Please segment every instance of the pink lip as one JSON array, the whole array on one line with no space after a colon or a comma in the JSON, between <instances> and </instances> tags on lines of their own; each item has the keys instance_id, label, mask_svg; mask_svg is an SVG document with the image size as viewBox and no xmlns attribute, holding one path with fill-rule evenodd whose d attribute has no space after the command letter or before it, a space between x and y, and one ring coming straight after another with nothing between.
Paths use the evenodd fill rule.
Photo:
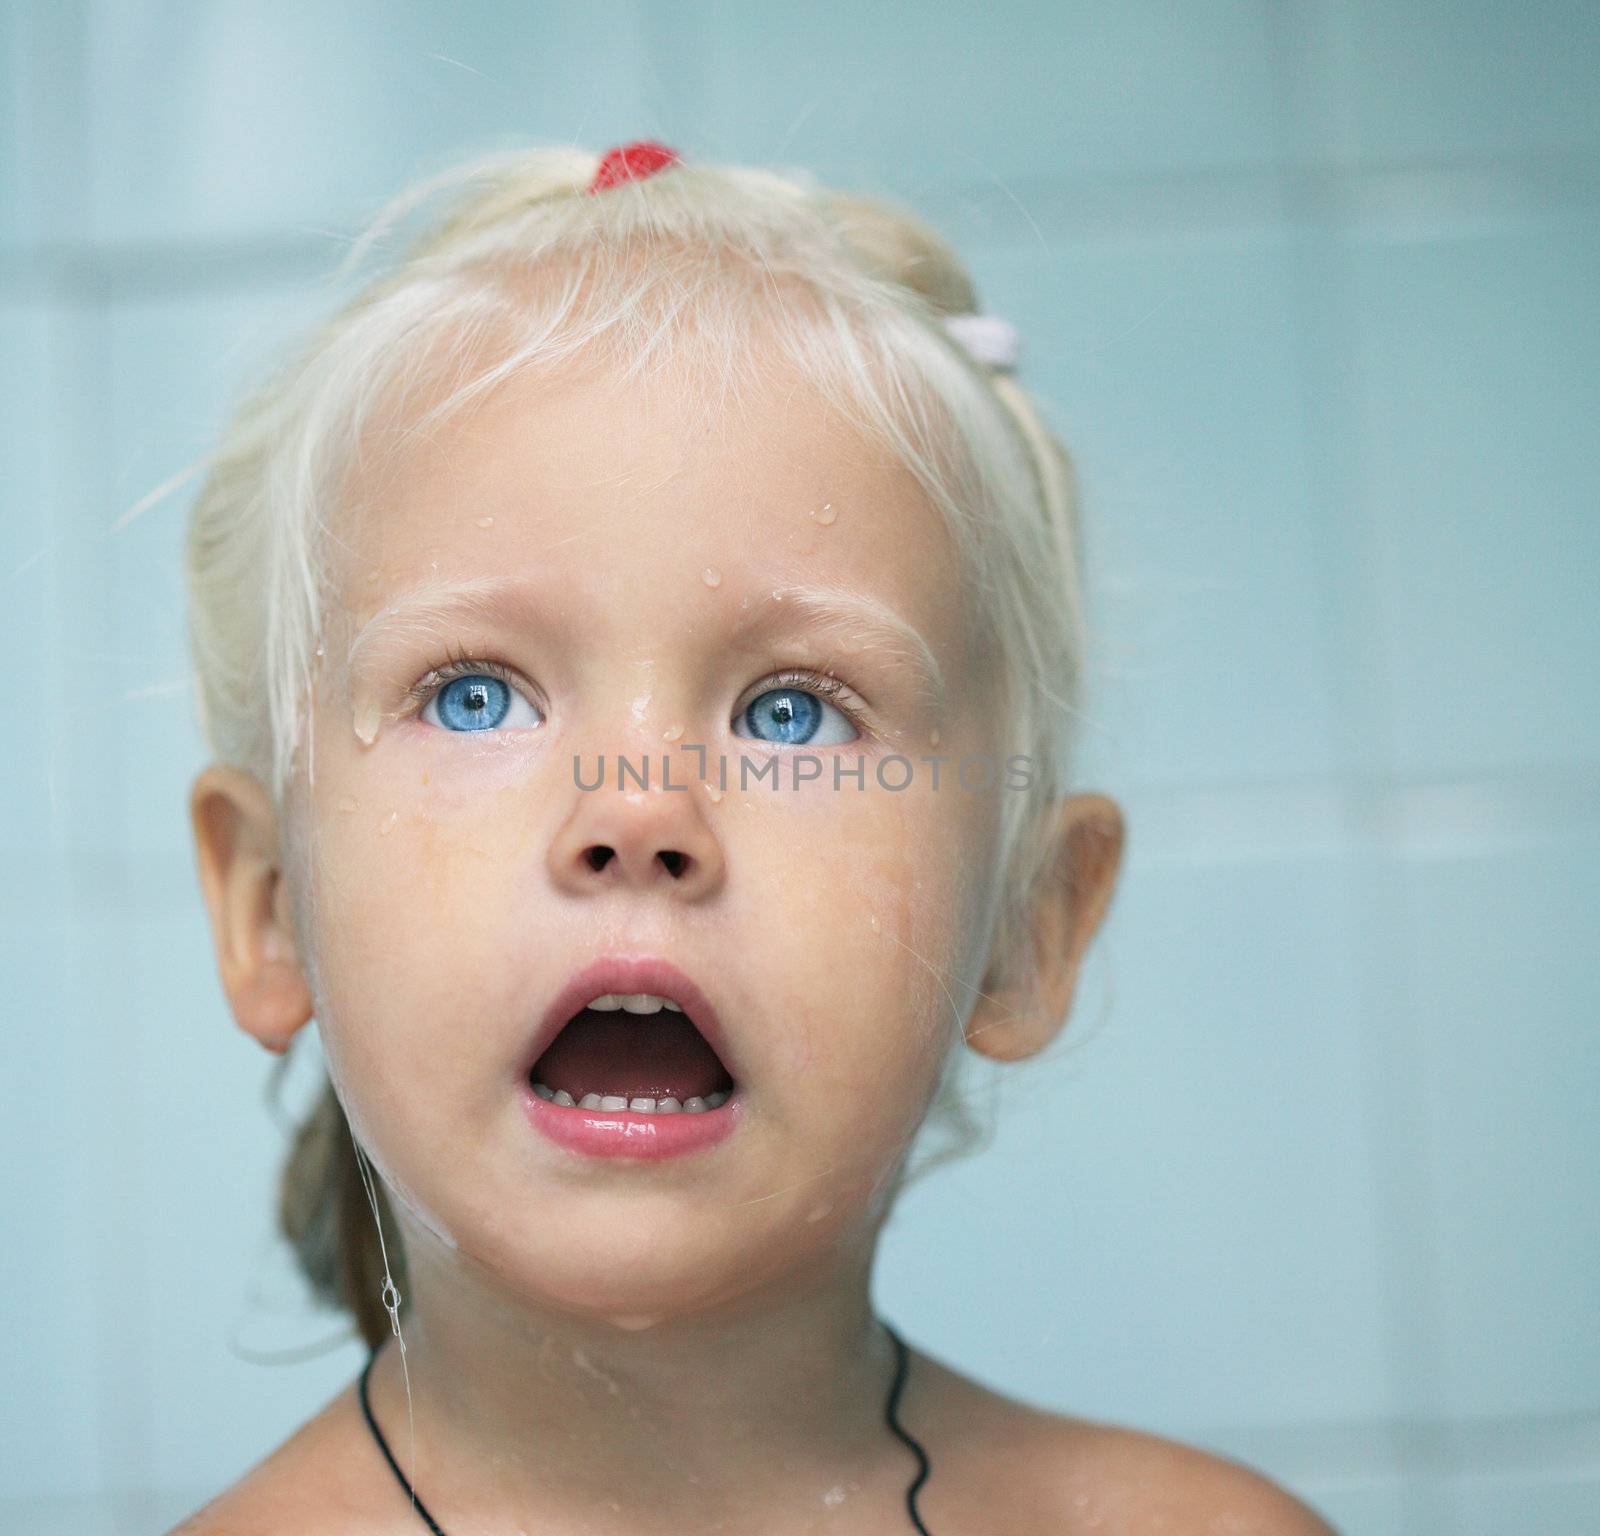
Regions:
<instances>
[{"instance_id":1,"label":"pink lip","mask_svg":"<svg viewBox=\"0 0 1600 1536\"><path fill-rule=\"evenodd\" d=\"M523 1089L524 1110L535 1129L565 1149L592 1156L647 1161L667 1158L714 1146L733 1133L743 1115L744 1103L737 1088L729 1099L715 1109L694 1113L684 1111L663 1114L568 1107L544 1100L526 1083Z\"/></svg>"},{"instance_id":2,"label":"pink lip","mask_svg":"<svg viewBox=\"0 0 1600 1536\"><path fill-rule=\"evenodd\" d=\"M537 1062L572 1017L593 998L599 995L648 993L666 997L678 1003L721 1060L738 1088L744 1076L731 1051L715 1009L700 988L674 964L656 957L603 957L581 968L563 986L546 1009L520 1072L525 1082ZM572 1114L565 1106L547 1105L529 1090L536 1103ZM705 1119L718 1112L710 1111L703 1115L685 1116L693 1120ZM630 1118L625 1113L610 1118ZM611 1112L590 1111L594 1115Z\"/></svg>"}]
</instances>

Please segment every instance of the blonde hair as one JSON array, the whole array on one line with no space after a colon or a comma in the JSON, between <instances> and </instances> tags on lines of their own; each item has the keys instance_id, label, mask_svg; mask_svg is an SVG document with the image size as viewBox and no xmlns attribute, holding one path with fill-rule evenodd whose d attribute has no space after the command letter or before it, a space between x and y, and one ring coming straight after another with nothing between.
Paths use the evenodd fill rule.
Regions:
<instances>
[{"instance_id":1,"label":"blonde hair","mask_svg":"<svg viewBox=\"0 0 1600 1536\"><path fill-rule=\"evenodd\" d=\"M911 471L944 517L976 593L986 640L1000 659L1007 755L1027 754L1030 786L1004 793L992 924L1002 977L1030 981L1035 960L1026 922L1050 848L1030 830L1065 789L1082 699L1085 641L1080 575L1081 538L1071 463L1022 386L971 358L943 327L943 317L979 311L975 286L948 243L913 215L886 202L824 188L806 173L691 162L587 196L600 157L571 147L536 147L469 160L409 189L380 211L338 274L347 275L404 220L443 205L410 247L324 324L238 411L210 458L188 525L186 574L200 729L217 759L255 772L282 810L295 783L329 589L329 516L365 431L445 380L449 390L408 429L421 433L519 371L604 366L630 377L695 379L709 424L738 409L742 385L770 363L769 347ZM317 1296L350 1310L370 1344L389 1328L379 1299L378 1235L342 1108L330 1082L296 1137L283 1176L279 1219ZM968 1052L953 1048L926 1124L945 1131L947 1144L911 1176L978 1147L985 1138L959 1081Z\"/></svg>"}]
</instances>

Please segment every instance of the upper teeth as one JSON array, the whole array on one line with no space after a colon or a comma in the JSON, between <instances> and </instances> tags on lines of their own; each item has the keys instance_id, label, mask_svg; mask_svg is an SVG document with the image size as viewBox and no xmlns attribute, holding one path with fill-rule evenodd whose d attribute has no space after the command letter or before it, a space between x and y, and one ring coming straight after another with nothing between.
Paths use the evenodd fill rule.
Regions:
<instances>
[{"instance_id":1,"label":"upper teeth","mask_svg":"<svg viewBox=\"0 0 1600 1536\"><path fill-rule=\"evenodd\" d=\"M652 1014L664 1009L682 1012L680 1005L670 999L658 995L642 994L607 994L595 998L586 1005L589 1009L603 1011L624 1010L637 1014Z\"/></svg>"}]
</instances>

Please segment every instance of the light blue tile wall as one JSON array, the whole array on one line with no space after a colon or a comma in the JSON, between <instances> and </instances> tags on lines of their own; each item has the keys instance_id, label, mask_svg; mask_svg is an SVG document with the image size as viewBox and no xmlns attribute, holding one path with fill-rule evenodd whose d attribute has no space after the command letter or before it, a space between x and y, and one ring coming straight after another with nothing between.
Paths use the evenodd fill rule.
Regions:
<instances>
[{"instance_id":1,"label":"light blue tile wall","mask_svg":"<svg viewBox=\"0 0 1600 1536\"><path fill-rule=\"evenodd\" d=\"M104 241L249 240L348 226L351 210L398 191L397 179L450 160L461 146L493 147L511 136L534 135L585 141L602 122L635 122L643 110L652 61L644 46L645 6L609 7L603 20L573 0L534 7L475 0L447 7L373 0L330 6L311 0L270 3L124 5L112 0L88 0L84 73L88 109L87 217L92 236ZM672 102L669 80L656 93Z\"/></svg>"},{"instance_id":2,"label":"light blue tile wall","mask_svg":"<svg viewBox=\"0 0 1600 1536\"><path fill-rule=\"evenodd\" d=\"M1600 482L1600 440L1594 431L1600 383L1600 202L1461 226L1449 219L1433 238L1361 239L1349 251L1353 340L1364 383L1358 427L1364 486L1358 516L1369 541L1392 732L1390 770L1403 775L1515 772L1600 760L1600 650L1593 644L1600 532L1595 489Z\"/></svg>"},{"instance_id":3,"label":"light blue tile wall","mask_svg":"<svg viewBox=\"0 0 1600 1536\"><path fill-rule=\"evenodd\" d=\"M1305 424L1290 410L1298 385L1291 241L1282 226L1254 219L1200 229L1129 228L1090 235L1074 231L1071 211L1052 210L1048 244L1032 239L977 250L986 304L1021 319L1031 375L1076 459L1090 516L1089 546L1101 611L1091 750L1115 755L1118 775L1154 789L1329 775L1336 765L1329 719L1328 649ZM1270 708L1243 711L1237 705L1242 678L1272 702Z\"/></svg>"},{"instance_id":4,"label":"light blue tile wall","mask_svg":"<svg viewBox=\"0 0 1600 1536\"><path fill-rule=\"evenodd\" d=\"M1591 957L1600 904L1600 459L1600 12L1587 3L1300 3L713 6L466 5L20 1L0 9L0 575L13 707L0 715L5 777L6 1229L2 1379L29 1387L0 1397L0 1527L126 1536L163 1528L237 1476L351 1379L361 1355L310 1311L269 1220L283 1133L261 1100L267 1061L224 1008L193 865L184 794L203 757L189 699L178 559L187 492L128 514L206 446L235 389L328 299L318 282L363 216L414 174L525 137L604 145L649 134L704 156L793 165L918 206L963 250L988 306L1022 326L1026 376L1079 462L1088 520L1096 655L1081 774L1128 809L1130 858L1066 1038L1048 1058L1002 1076L994 1146L911 1189L888 1229L875 1282L880 1305L918 1343L1011 1394L1188 1438L1267 1469L1352 1533L1579 1536L1600 1529L1600 987ZM289 1108L310 1102L315 1056L297 1062Z\"/></svg>"},{"instance_id":5,"label":"light blue tile wall","mask_svg":"<svg viewBox=\"0 0 1600 1536\"><path fill-rule=\"evenodd\" d=\"M196 760L203 757L186 652L181 513L193 480L172 498L140 508L146 493L196 464L210 446L238 386L271 353L273 342L319 317L327 305L313 283L295 287L280 277L242 276L216 291L164 291L130 296L107 308L104 330L106 392L102 404L108 450L101 460L97 501L106 510L96 562L104 578L106 623L118 642L107 654L114 669L116 734L122 761L114 783L106 784L104 804L131 852L140 859L170 860L175 822L186 824L186 799Z\"/></svg>"}]
</instances>

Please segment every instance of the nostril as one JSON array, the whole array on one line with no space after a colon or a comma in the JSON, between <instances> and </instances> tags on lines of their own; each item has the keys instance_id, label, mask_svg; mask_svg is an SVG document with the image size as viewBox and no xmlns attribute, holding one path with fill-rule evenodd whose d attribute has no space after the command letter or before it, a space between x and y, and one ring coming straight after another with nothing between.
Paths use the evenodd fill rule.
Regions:
<instances>
[{"instance_id":1,"label":"nostril","mask_svg":"<svg viewBox=\"0 0 1600 1536\"><path fill-rule=\"evenodd\" d=\"M594 845L584 850L583 857L592 870L601 871L615 856L615 850L605 845ZM676 878L681 876L689 862L688 856L675 850L662 850L656 855L666 866L670 874Z\"/></svg>"}]
</instances>

